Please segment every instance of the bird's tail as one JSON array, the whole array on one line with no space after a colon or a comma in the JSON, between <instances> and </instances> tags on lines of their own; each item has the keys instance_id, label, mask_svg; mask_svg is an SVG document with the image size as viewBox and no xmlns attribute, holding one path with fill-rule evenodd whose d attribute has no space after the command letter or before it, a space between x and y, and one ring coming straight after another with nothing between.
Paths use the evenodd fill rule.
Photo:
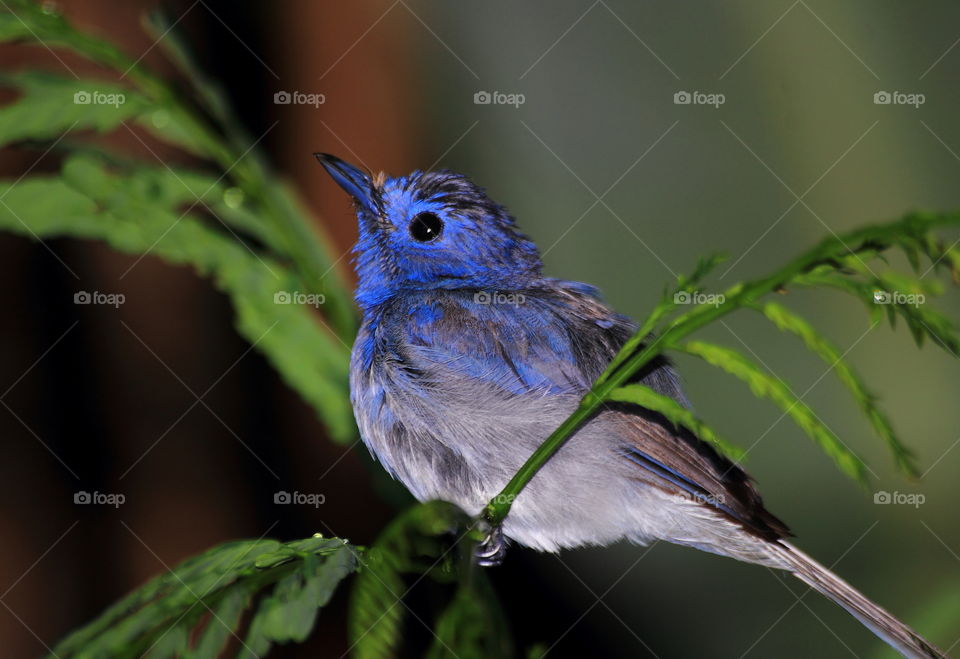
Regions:
<instances>
[{"instance_id":1,"label":"bird's tail","mask_svg":"<svg viewBox=\"0 0 960 659\"><path fill-rule=\"evenodd\" d=\"M946 659L947 655L936 648L903 623L874 603L830 571L788 543L781 541L776 544L777 557L786 562L790 571L798 578L845 609L875 634L904 656L913 659Z\"/></svg>"}]
</instances>

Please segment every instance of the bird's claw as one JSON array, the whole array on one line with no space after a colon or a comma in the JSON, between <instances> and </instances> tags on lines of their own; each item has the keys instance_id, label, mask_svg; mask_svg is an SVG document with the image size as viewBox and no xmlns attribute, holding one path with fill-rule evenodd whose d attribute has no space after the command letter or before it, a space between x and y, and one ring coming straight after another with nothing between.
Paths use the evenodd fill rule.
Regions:
<instances>
[{"instance_id":1,"label":"bird's claw","mask_svg":"<svg viewBox=\"0 0 960 659\"><path fill-rule=\"evenodd\" d=\"M508 541L504 535L501 526L496 526L491 528L489 532L482 542L479 543L475 549L474 554L477 564L483 567L495 567L501 565L505 557L508 546Z\"/></svg>"}]
</instances>

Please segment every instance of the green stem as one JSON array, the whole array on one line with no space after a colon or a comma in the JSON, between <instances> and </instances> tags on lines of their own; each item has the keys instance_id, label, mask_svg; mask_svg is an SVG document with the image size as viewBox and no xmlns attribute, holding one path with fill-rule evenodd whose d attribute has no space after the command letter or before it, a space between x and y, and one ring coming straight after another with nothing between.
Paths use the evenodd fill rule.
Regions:
<instances>
[{"instance_id":1,"label":"green stem","mask_svg":"<svg viewBox=\"0 0 960 659\"><path fill-rule=\"evenodd\" d=\"M587 394L573 413L554 431L523 465L505 487L499 496L490 501L484 510L483 517L491 526L497 526L504 520L509 512L514 499L539 470L561 447L566 441L593 413L601 403L600 399L590 403L591 394Z\"/></svg>"}]
</instances>

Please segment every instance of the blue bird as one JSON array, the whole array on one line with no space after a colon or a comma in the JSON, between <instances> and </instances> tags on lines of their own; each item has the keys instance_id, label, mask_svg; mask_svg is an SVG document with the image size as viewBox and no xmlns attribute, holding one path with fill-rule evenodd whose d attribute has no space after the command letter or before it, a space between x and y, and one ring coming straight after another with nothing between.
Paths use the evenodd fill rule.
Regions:
<instances>
[{"instance_id":1,"label":"blue bird","mask_svg":"<svg viewBox=\"0 0 960 659\"><path fill-rule=\"evenodd\" d=\"M497 494L531 454L570 413L637 326L608 307L591 285L543 276L537 246L517 230L513 217L465 176L449 171L415 172L404 177L371 176L332 155L315 154L330 175L354 199L360 234L354 250L358 281L355 298L363 317L351 359L351 398L361 437L377 460L419 500L446 499L474 516ZM534 477L518 497L504 523L482 546L479 557L486 565L500 562L508 540L543 552L626 540L642 545L662 540L790 572L847 610L906 657L945 657L916 633L786 541L790 530L766 509L748 474L706 444L648 411L618 407L601 412L581 428ZM674 368L663 359L649 365L639 381L687 405Z\"/></svg>"}]
</instances>

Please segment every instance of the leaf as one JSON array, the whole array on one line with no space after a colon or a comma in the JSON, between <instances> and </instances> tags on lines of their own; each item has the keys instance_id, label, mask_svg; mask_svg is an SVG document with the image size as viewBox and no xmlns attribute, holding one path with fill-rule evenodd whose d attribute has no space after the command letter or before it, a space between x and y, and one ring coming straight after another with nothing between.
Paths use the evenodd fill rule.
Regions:
<instances>
[{"instance_id":1,"label":"leaf","mask_svg":"<svg viewBox=\"0 0 960 659\"><path fill-rule=\"evenodd\" d=\"M266 619L274 602L268 598L264 598L260 603L237 655L237 659L260 659L268 655L273 643L265 631Z\"/></svg>"},{"instance_id":2,"label":"leaf","mask_svg":"<svg viewBox=\"0 0 960 659\"><path fill-rule=\"evenodd\" d=\"M250 606L251 596L244 588L233 588L221 600L219 604L212 612L207 625L197 643L196 648L187 655L191 659L200 659L206 657L216 657L220 651L234 634L239 626L243 613Z\"/></svg>"},{"instance_id":3,"label":"leaf","mask_svg":"<svg viewBox=\"0 0 960 659\"><path fill-rule=\"evenodd\" d=\"M190 117L168 99L154 100L128 85L102 79L66 77L38 71L26 71L21 73L0 75L0 86L17 90L20 96L12 102L0 108L0 145L27 140L59 140L69 132L92 131L103 134L118 129L125 124L130 128L139 126L158 138L198 156L210 156L211 146L192 124Z\"/></svg>"},{"instance_id":4,"label":"leaf","mask_svg":"<svg viewBox=\"0 0 960 659\"><path fill-rule=\"evenodd\" d=\"M486 659L490 657L512 657L516 654L511 641L511 636L507 623L492 587L484 572L476 566L469 566L461 578L461 583L451 601L435 623L433 643L425 656L429 659Z\"/></svg>"},{"instance_id":5,"label":"leaf","mask_svg":"<svg viewBox=\"0 0 960 659\"><path fill-rule=\"evenodd\" d=\"M682 291L693 292L698 285L719 265L727 260L727 256L723 254L713 254L707 257L701 258L698 262L694 272L687 276L681 274L678 278L678 285L677 292Z\"/></svg>"},{"instance_id":6,"label":"leaf","mask_svg":"<svg viewBox=\"0 0 960 659\"><path fill-rule=\"evenodd\" d=\"M150 657L188 656L194 659L212 659L218 656L237 632L243 614L258 593L264 594L253 616L241 651L261 656L273 643L304 639L314 624L318 609L328 602L339 582L356 569L358 550L333 537L306 545L299 542L282 544L272 540L244 541L227 543L186 561L170 572L157 577L107 610L97 620L74 632L55 647L51 655L63 659L82 657L137 657L146 653ZM268 568L257 568L258 559L263 552L275 552L282 548L292 549L291 560ZM278 606L285 618L271 622L269 617ZM193 636L198 638L193 648L188 647Z\"/></svg>"},{"instance_id":7,"label":"leaf","mask_svg":"<svg viewBox=\"0 0 960 659\"><path fill-rule=\"evenodd\" d=\"M154 110L153 103L128 86L98 80L69 78L36 71L0 75L0 86L16 88L21 94L17 100L0 108L0 145L23 140L58 139L69 130L92 130L103 133L118 127L124 121L132 120Z\"/></svg>"},{"instance_id":8,"label":"leaf","mask_svg":"<svg viewBox=\"0 0 960 659\"><path fill-rule=\"evenodd\" d=\"M308 293L322 293L326 298L324 310L333 332L343 341L352 340L356 330L355 310L345 281L334 258L331 244L322 231L310 227L307 212L300 206L290 188L272 174L255 147L257 141L243 134L238 122L223 104L212 101L216 93L196 71L189 74L189 81L197 86L190 101L184 99L181 92L128 57L112 44L77 30L57 11L28 0L10 0L6 6L13 12L5 17L11 26L10 37L48 48L65 48L115 72L154 105L154 112L138 117L138 122L157 136L216 163L224 177L229 177L246 196L249 212L225 220L239 223L259 216L268 230L258 238L296 265L295 274ZM190 66L184 66L185 51L181 41L168 34L175 41L163 44L173 53L177 64L190 73ZM214 117L200 114L192 101L198 97L206 102Z\"/></svg>"},{"instance_id":9,"label":"leaf","mask_svg":"<svg viewBox=\"0 0 960 659\"><path fill-rule=\"evenodd\" d=\"M939 285L925 283L915 288L915 280L892 276L888 272L882 278L872 277L867 281L861 281L819 268L794 279L793 283L799 285L829 287L848 293L861 301L866 307L873 323L879 322L885 313L893 328L898 317L906 322L917 345L921 348L925 338L930 338L936 345L955 357L960 357L960 334L954 322L925 303L918 304L912 301L910 297L895 298L891 295L896 292L906 295L898 287L914 290L925 296L939 294ZM889 302L877 302L879 296L890 295Z\"/></svg>"},{"instance_id":10,"label":"leaf","mask_svg":"<svg viewBox=\"0 0 960 659\"><path fill-rule=\"evenodd\" d=\"M188 634L188 630L183 627L174 624L145 655L148 659L164 659L178 657L182 656L187 648L189 639Z\"/></svg>"},{"instance_id":11,"label":"leaf","mask_svg":"<svg viewBox=\"0 0 960 659\"><path fill-rule=\"evenodd\" d=\"M747 383L755 396L769 399L781 408L809 437L815 441L843 472L866 486L867 480L866 467L862 461L830 430L802 400L796 397L782 381L764 372L760 367L733 350L699 341L691 341L677 348L683 352L699 357Z\"/></svg>"},{"instance_id":12,"label":"leaf","mask_svg":"<svg viewBox=\"0 0 960 659\"><path fill-rule=\"evenodd\" d=\"M109 171L103 164L87 156L75 155L64 164L64 177L30 177L15 185L0 184L0 228L36 239L67 236L103 240L120 251L136 254L153 254L175 264L190 264L202 275L211 277L218 288L229 295L235 309L237 330L270 360L281 376L315 408L336 441L347 442L354 438L356 430L348 395L349 348L324 328L314 310L301 304L286 304L277 294L303 292L297 278L279 263L253 252L229 235L212 228L191 212L184 215L175 204L185 193L170 194L171 187L183 186L161 170L150 176L143 170L129 176Z\"/></svg>"},{"instance_id":13,"label":"leaf","mask_svg":"<svg viewBox=\"0 0 960 659\"><path fill-rule=\"evenodd\" d=\"M341 551L329 556L323 564L314 554L307 554L303 569L290 575L278 584L272 596L272 605L266 613L261 630L275 642L303 642L314 626L319 609L328 602L333 593L333 587L348 574L353 571L357 556L348 546L346 551Z\"/></svg>"},{"instance_id":14,"label":"leaf","mask_svg":"<svg viewBox=\"0 0 960 659\"><path fill-rule=\"evenodd\" d=\"M945 261L951 269L954 282L960 284L960 248L950 247L944 254ZM943 259L936 261L937 265L941 265L945 262Z\"/></svg>"},{"instance_id":15,"label":"leaf","mask_svg":"<svg viewBox=\"0 0 960 659\"><path fill-rule=\"evenodd\" d=\"M529 648L527 654L527 659L545 659L550 648L544 643L538 643Z\"/></svg>"},{"instance_id":16,"label":"leaf","mask_svg":"<svg viewBox=\"0 0 960 659\"><path fill-rule=\"evenodd\" d=\"M35 39L37 26L31 18L40 13L36 3L31 3L27 0L7 0L4 12L0 12L0 42ZM20 11L14 12L11 5Z\"/></svg>"},{"instance_id":17,"label":"leaf","mask_svg":"<svg viewBox=\"0 0 960 659\"><path fill-rule=\"evenodd\" d=\"M657 323L676 309L678 302L678 296L695 292L696 286L721 263L726 260L726 256L721 254L715 254L706 258L700 259L694 272L689 276L679 275L677 287L673 291L665 294L655 307L641 327L625 343L617 354L597 380L596 385L605 382L614 371L648 342L656 342L656 338L651 335Z\"/></svg>"},{"instance_id":18,"label":"leaf","mask_svg":"<svg viewBox=\"0 0 960 659\"><path fill-rule=\"evenodd\" d=\"M180 33L178 26L179 19L171 16L161 6L146 13L144 25L153 42L158 44L168 58L190 83L199 101L223 128L227 138L231 140L234 146L243 151L254 141L247 135L231 112L228 96L217 82L206 75L191 52L188 43L189 39Z\"/></svg>"},{"instance_id":19,"label":"leaf","mask_svg":"<svg viewBox=\"0 0 960 659\"><path fill-rule=\"evenodd\" d=\"M399 559L396 555L374 546L366 554L365 563L354 584L351 599L348 629L353 655L359 659L370 657L393 657L400 640L400 631L405 611L401 600L405 591Z\"/></svg>"},{"instance_id":20,"label":"leaf","mask_svg":"<svg viewBox=\"0 0 960 659\"><path fill-rule=\"evenodd\" d=\"M115 169L123 172L125 184L134 188L136 194L151 199L153 203L176 209L179 214L191 210L207 213L214 218L219 226L226 229L234 238L239 238L237 231L246 237L255 239L271 249L271 256L284 254L284 249L264 221L249 204L249 200L240 188L227 186L222 177L215 177L209 173L165 165L158 167L125 163L125 167ZM104 160L102 156L97 166L102 165ZM83 153L73 157L83 158Z\"/></svg>"},{"instance_id":21,"label":"leaf","mask_svg":"<svg viewBox=\"0 0 960 659\"><path fill-rule=\"evenodd\" d=\"M139 589L126 596L104 611L96 620L73 632L58 644L57 649L59 654L77 653L119 621L156 599L163 597L181 581L170 573L166 573L153 579ZM176 569L181 574L186 574L189 569L207 569L210 562L223 560L219 556L232 552L233 557L241 556L247 553L255 553L266 543L280 544L273 541L236 541L212 549L186 561Z\"/></svg>"},{"instance_id":22,"label":"leaf","mask_svg":"<svg viewBox=\"0 0 960 659\"><path fill-rule=\"evenodd\" d=\"M407 591L403 575L433 573L438 569L450 571L452 546L443 539L469 524L469 520L463 512L449 503L435 501L415 506L406 511L388 526L364 556L363 568L355 580L351 596L348 629L353 655L359 659L397 656L401 638L401 628L406 608L403 598Z\"/></svg>"},{"instance_id":23,"label":"leaf","mask_svg":"<svg viewBox=\"0 0 960 659\"><path fill-rule=\"evenodd\" d=\"M632 383L613 390L607 395L606 400L631 403L660 414L676 426L682 426L702 440L709 442L718 447L720 451L736 461L744 457L745 451L739 447L728 443L708 426L693 414L691 410L681 405L674 399L658 393L652 389L640 383Z\"/></svg>"},{"instance_id":24,"label":"leaf","mask_svg":"<svg viewBox=\"0 0 960 659\"><path fill-rule=\"evenodd\" d=\"M787 331L801 338L808 349L818 355L843 384L847 387L877 433L884 441L892 453L897 466L909 475L916 477L919 473L911 453L901 442L895 433L889 418L876 406L876 398L844 359L842 354L826 339L817 332L807 321L775 302L768 302L758 309L782 331Z\"/></svg>"}]
</instances>

